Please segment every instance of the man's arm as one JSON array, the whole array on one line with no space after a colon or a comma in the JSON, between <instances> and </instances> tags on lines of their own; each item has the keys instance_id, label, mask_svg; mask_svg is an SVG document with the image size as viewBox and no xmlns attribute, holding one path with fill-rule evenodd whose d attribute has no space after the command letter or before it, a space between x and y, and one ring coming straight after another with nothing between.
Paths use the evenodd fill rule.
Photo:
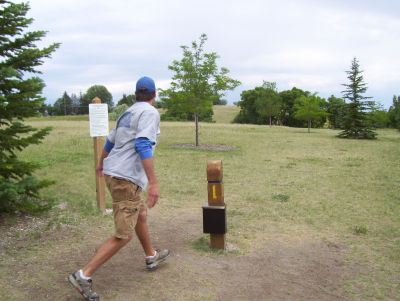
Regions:
<instances>
[{"instance_id":1,"label":"man's arm","mask_svg":"<svg viewBox=\"0 0 400 301\"><path fill-rule=\"evenodd\" d=\"M98 176L103 176L103 160L107 157L109 153L112 149L114 147L114 143L113 143L107 138L104 146L97 166L96 167L96 172Z\"/></svg>"},{"instance_id":2,"label":"man's arm","mask_svg":"<svg viewBox=\"0 0 400 301\"><path fill-rule=\"evenodd\" d=\"M108 156L109 152L108 152L104 149L103 148L101 155L99 159L98 164L96 167L96 172L98 176L103 176L103 160Z\"/></svg>"},{"instance_id":3,"label":"man's arm","mask_svg":"<svg viewBox=\"0 0 400 301\"><path fill-rule=\"evenodd\" d=\"M148 194L147 199L148 207L151 208L157 203L159 196L159 189L155 172L153 156L153 151L152 147L154 143L147 138L144 137L140 137L135 140L135 149L139 155L148 180Z\"/></svg>"},{"instance_id":4,"label":"man's arm","mask_svg":"<svg viewBox=\"0 0 400 301\"><path fill-rule=\"evenodd\" d=\"M159 196L159 189L156 177L153 159L153 157L151 157L146 159L142 160L142 164L149 182L148 185L148 190L147 203L149 208L152 208L157 203Z\"/></svg>"}]
</instances>

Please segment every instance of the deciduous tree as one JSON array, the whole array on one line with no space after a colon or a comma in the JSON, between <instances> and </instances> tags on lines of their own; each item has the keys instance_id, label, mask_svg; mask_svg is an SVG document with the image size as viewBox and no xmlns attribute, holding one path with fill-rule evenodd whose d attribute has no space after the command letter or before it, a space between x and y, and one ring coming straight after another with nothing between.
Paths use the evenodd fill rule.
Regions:
<instances>
[{"instance_id":1,"label":"deciduous tree","mask_svg":"<svg viewBox=\"0 0 400 301\"><path fill-rule=\"evenodd\" d=\"M282 101L282 109L280 118L283 125L287 126L296 127L301 127L306 126L305 121L294 118L295 110L294 104L296 100L302 96L308 96L312 94L308 91L306 91L296 87L294 87L290 90L287 90L279 92L279 95Z\"/></svg>"},{"instance_id":2,"label":"deciduous tree","mask_svg":"<svg viewBox=\"0 0 400 301\"><path fill-rule=\"evenodd\" d=\"M282 106L282 102L280 97L276 89L276 83L270 83L264 82L261 90L259 90L259 94L255 102L256 109L259 115L264 118L268 119L268 122L271 127L272 124L272 117L280 114Z\"/></svg>"},{"instance_id":3,"label":"deciduous tree","mask_svg":"<svg viewBox=\"0 0 400 301\"><path fill-rule=\"evenodd\" d=\"M306 120L308 125L308 133L310 133L311 125L313 120L316 120L326 116L327 114L324 108L324 100L314 94L309 96L302 96L296 100L294 106L295 110L294 117L300 120Z\"/></svg>"},{"instance_id":4,"label":"deciduous tree","mask_svg":"<svg viewBox=\"0 0 400 301\"><path fill-rule=\"evenodd\" d=\"M390 108L389 109L388 115L390 124L391 127L396 128L400 130L400 96L393 95L393 102Z\"/></svg>"},{"instance_id":5,"label":"deciduous tree","mask_svg":"<svg viewBox=\"0 0 400 301\"><path fill-rule=\"evenodd\" d=\"M81 109L85 111L85 114L89 113L88 112L88 105L93 102L92 101L95 97L99 97L101 99L102 103L107 103L110 111L113 107L113 99L111 94L105 86L101 85L92 85L81 98Z\"/></svg>"},{"instance_id":6,"label":"deciduous tree","mask_svg":"<svg viewBox=\"0 0 400 301\"><path fill-rule=\"evenodd\" d=\"M246 123L261 124L265 123L265 117L260 115L261 111L257 109L257 100L262 93L266 88L276 91L276 87L275 83L268 82L264 82L262 86L256 87L255 89L243 91L241 94L241 100L236 104L240 107L240 111L233 121L236 123ZM294 119L294 103L297 98L310 95L310 92L294 87L290 90L278 92L278 96L281 103L281 108L278 115L275 115L280 124L288 126L295 126L299 127L306 126L306 121Z\"/></svg>"},{"instance_id":7,"label":"deciduous tree","mask_svg":"<svg viewBox=\"0 0 400 301\"><path fill-rule=\"evenodd\" d=\"M333 95L332 95L328 98L327 109L328 114L328 118L330 125L330 127L334 129L338 129L342 128L343 124L343 120L345 112L346 103L345 102L342 98L338 98Z\"/></svg>"},{"instance_id":8,"label":"deciduous tree","mask_svg":"<svg viewBox=\"0 0 400 301\"><path fill-rule=\"evenodd\" d=\"M179 60L175 60L167 67L174 73L170 88L166 90L161 90L160 94L163 102L163 108L166 108L165 117L169 118L189 120L195 119L196 129L195 139L197 147L199 144L198 125L199 119L211 120L213 103L223 97L226 91L231 90L238 86L240 82L229 77L229 71L226 67L218 68L217 63L218 55L214 52L205 52L204 47L207 38L206 34L201 34L199 41L193 41L191 47L187 46L181 46L183 53L183 57Z\"/></svg>"}]
</instances>

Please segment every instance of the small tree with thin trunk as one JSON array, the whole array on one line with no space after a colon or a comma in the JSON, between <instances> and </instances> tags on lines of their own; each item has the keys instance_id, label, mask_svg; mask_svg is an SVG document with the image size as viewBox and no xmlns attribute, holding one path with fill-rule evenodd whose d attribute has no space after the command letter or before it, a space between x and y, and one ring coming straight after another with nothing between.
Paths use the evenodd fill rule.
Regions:
<instances>
[{"instance_id":1,"label":"small tree with thin trunk","mask_svg":"<svg viewBox=\"0 0 400 301\"><path fill-rule=\"evenodd\" d=\"M377 134L376 132L371 129L368 118L367 112L370 107L370 102L365 101L370 98L363 95L367 90L367 85L364 80L357 58L353 58L350 71L346 71L349 82L348 84L343 84L346 88L343 92L343 99L350 101L346 105L343 121L343 131L339 133L338 137L342 138L359 139L375 139Z\"/></svg>"},{"instance_id":2,"label":"small tree with thin trunk","mask_svg":"<svg viewBox=\"0 0 400 301\"><path fill-rule=\"evenodd\" d=\"M306 120L308 124L308 133L310 133L311 125L312 125L312 121L326 116L327 114L323 107L323 99L319 97L314 94L309 96L302 96L296 100L294 105L295 111L294 117L299 120Z\"/></svg>"},{"instance_id":3,"label":"small tree with thin trunk","mask_svg":"<svg viewBox=\"0 0 400 301\"><path fill-rule=\"evenodd\" d=\"M229 77L229 70L223 67L219 69L216 62L218 55L214 52L207 53L204 49L204 45L207 39L207 35L201 34L199 41L193 41L191 47L185 46L181 46L183 53L183 58L180 60L174 60L168 68L174 72L170 88L166 90L161 90L160 96L166 109L165 115L169 118L175 118L179 120L195 120L196 128L195 139L197 147L199 144L199 133L198 128L199 118L205 116L211 120L213 103L223 98L225 91L232 90L240 84L240 82Z\"/></svg>"}]
</instances>

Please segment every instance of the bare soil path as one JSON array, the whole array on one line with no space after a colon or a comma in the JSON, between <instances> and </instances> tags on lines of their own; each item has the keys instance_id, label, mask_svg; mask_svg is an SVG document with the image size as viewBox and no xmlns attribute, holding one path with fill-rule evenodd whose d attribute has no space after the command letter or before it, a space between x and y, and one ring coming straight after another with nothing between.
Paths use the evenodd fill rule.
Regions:
<instances>
[{"instance_id":1,"label":"bare soil path","mask_svg":"<svg viewBox=\"0 0 400 301\"><path fill-rule=\"evenodd\" d=\"M221 254L196 250L191 246L194 238L201 236L201 216L189 211L177 216L166 216L155 210L150 216L153 239L157 246L170 248L173 254L164 265L154 272L147 272L144 268L143 254L137 240L133 241L97 272L94 278L95 289L101 296L103 300L307 300L347 300L342 284L351 274L343 259L347 248L331 242L301 237L290 238L268 235L272 230L265 230L265 239L258 242L256 247L248 251ZM1 274L0 283L3 288L0 292L0 300L82 300L79 294L70 287L66 280L68 273L83 265L94 252L96 247L112 233L112 223L110 218L105 218L96 225L83 225L79 227L63 226L32 238L32 230L36 225L38 234L43 230L44 222L38 218L25 220L22 219L12 226L1 224ZM29 237L19 233L20 238L15 238L15 233L30 228ZM83 226L89 231L81 231Z\"/></svg>"}]
</instances>

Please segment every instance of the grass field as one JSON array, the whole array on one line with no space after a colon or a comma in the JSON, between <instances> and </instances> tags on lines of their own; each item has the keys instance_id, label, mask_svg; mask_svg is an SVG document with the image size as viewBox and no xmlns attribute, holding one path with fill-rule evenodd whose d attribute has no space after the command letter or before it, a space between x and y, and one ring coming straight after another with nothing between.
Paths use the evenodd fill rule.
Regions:
<instances>
[{"instance_id":1,"label":"grass field","mask_svg":"<svg viewBox=\"0 0 400 301\"><path fill-rule=\"evenodd\" d=\"M340 263L335 268L341 279L335 288L324 287L328 294L334 294L332 299L375 300L396 300L400 294L400 156L400 134L393 130L378 130L379 138L375 141L342 140L335 137L336 131L324 129L313 129L309 135L307 129L228 124L234 118L236 107L217 108L215 114L216 124L200 124L200 144L224 144L236 147L233 151L212 151L174 148L175 143L194 143L194 124L188 123L162 122L160 141L156 151L156 167L162 195L154 215L159 220L173 220L179 225L190 228L201 220L201 207L207 200L205 169L207 159L222 159L224 166L225 198L228 208L228 241L238 251L231 255L240 259L254 253L265 254L275 246L287 246L309 242L323 242L335 251L330 251ZM22 249L9 237L4 238L3 255L1 259L0 300L17 300L28 295L29 289L42 289L46 280L18 274L21 285L13 286L5 275L13 273L18 260L32 268L49 272L54 267L46 266L46 254L52 250L60 255L63 247L81 249L84 244L79 238L85 235L83 227L101 228L112 233L112 221L96 213L92 145L87 121L45 120L32 120L32 124L38 127L53 126L54 130L42 145L29 147L23 154L24 158L40 162L44 168L37 173L42 177L55 180L56 184L43 191L43 196L53 198L60 206L39 219L43 226L20 232L8 229L19 223L18 219L8 218L1 226L4 234L17 235L25 242ZM197 298L185 293L178 298L168 291L173 289L165 286L166 300L219 300L218 289L204 280L211 288L207 291L197 291ZM201 223L186 237L182 248L193 249L194 256L209 260L201 254L203 238ZM314 254L310 261L324 262L324 249L313 251L315 243L311 243L310 248L288 254L302 260L301 254ZM108 299L121 300L123 292L107 292ZM142 300L156 300L156 295L143 291ZM323 287L316 279L306 283L316 289ZM180 271L182 278L201 277ZM64 263L65 270L73 268L74 264ZM306 300L306 294L301 297L292 300ZM289 268L287 273L297 274ZM94 239L92 244L99 243L98 239ZM283 273L279 265L276 271ZM40 243L42 237L48 237ZM54 277L61 277L63 272Z\"/></svg>"}]
</instances>

